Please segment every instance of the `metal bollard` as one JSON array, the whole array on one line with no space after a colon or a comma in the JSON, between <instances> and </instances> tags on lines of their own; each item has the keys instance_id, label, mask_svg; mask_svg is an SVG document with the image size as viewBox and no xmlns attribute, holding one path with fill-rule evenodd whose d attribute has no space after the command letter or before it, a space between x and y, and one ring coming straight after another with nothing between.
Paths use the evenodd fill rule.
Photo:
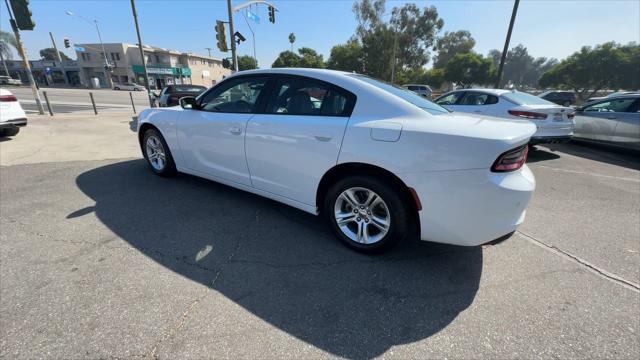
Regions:
<instances>
[{"instance_id":1,"label":"metal bollard","mask_svg":"<svg viewBox=\"0 0 640 360\"><path fill-rule=\"evenodd\" d=\"M95 102L93 95L92 91L91 93L90 91L89 93L93 107L93 109L96 116L98 113Z\"/></svg>"},{"instance_id":2,"label":"metal bollard","mask_svg":"<svg viewBox=\"0 0 640 360\"><path fill-rule=\"evenodd\" d=\"M133 110L134 114L136 114L136 110L134 102L132 95L132 92L129 92L130 97Z\"/></svg>"},{"instance_id":3,"label":"metal bollard","mask_svg":"<svg viewBox=\"0 0 640 360\"><path fill-rule=\"evenodd\" d=\"M48 98L47 92L45 91L43 91L43 93L50 116L52 116L54 115L52 109L50 102Z\"/></svg>"}]
</instances>

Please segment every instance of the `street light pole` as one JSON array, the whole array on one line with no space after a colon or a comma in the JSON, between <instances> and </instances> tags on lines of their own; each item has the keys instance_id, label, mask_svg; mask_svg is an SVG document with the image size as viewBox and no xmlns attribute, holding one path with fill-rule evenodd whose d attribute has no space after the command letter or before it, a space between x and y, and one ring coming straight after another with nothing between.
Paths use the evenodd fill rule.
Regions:
<instances>
[{"instance_id":1,"label":"street light pole","mask_svg":"<svg viewBox=\"0 0 640 360\"><path fill-rule=\"evenodd\" d=\"M135 4L135 0L131 0L132 11L136 29L138 41L138 44L142 61L143 68L144 72L144 76L146 85L149 102L151 107L154 107L154 102L151 96L151 88L150 88L148 72L147 67L146 60L144 55L143 44L141 37Z\"/></svg>"},{"instance_id":2,"label":"street light pole","mask_svg":"<svg viewBox=\"0 0 640 360\"><path fill-rule=\"evenodd\" d=\"M65 84L68 85L68 80L67 75L62 58L58 49L53 35L52 32L49 32L52 42L54 50L56 54L56 56L60 64L61 69L63 74Z\"/></svg>"},{"instance_id":3,"label":"street light pole","mask_svg":"<svg viewBox=\"0 0 640 360\"><path fill-rule=\"evenodd\" d=\"M520 0L515 0L507 35L500 62L496 80L495 88L499 89L501 84L503 68L505 63L510 41L511 36Z\"/></svg>"},{"instance_id":4,"label":"street light pole","mask_svg":"<svg viewBox=\"0 0 640 360\"><path fill-rule=\"evenodd\" d=\"M243 16L247 25L249 29L252 34L253 44L253 57L256 62L256 66L257 64L256 47L255 34L247 19L246 15L243 14Z\"/></svg>"},{"instance_id":5,"label":"street light pole","mask_svg":"<svg viewBox=\"0 0 640 360\"><path fill-rule=\"evenodd\" d=\"M211 59L211 50L214 48L208 47L204 48L208 51L208 55Z\"/></svg>"},{"instance_id":6,"label":"street light pole","mask_svg":"<svg viewBox=\"0 0 640 360\"><path fill-rule=\"evenodd\" d=\"M233 11L231 3L231 0L227 0L228 10L229 23L230 33L230 38L232 54L234 70L236 73L238 70L238 62L236 49L236 45L234 33Z\"/></svg>"},{"instance_id":7,"label":"street light pole","mask_svg":"<svg viewBox=\"0 0 640 360\"><path fill-rule=\"evenodd\" d=\"M102 40L101 35L99 28L98 21L94 19L93 21L90 20L80 15L74 13L70 11L66 11L66 14L70 16L75 16L82 19L87 22L95 25L99 40L104 57L105 67L105 72L106 76L105 76L110 88L113 88L113 83L109 69L110 69L109 63L107 58L107 54Z\"/></svg>"}]
</instances>

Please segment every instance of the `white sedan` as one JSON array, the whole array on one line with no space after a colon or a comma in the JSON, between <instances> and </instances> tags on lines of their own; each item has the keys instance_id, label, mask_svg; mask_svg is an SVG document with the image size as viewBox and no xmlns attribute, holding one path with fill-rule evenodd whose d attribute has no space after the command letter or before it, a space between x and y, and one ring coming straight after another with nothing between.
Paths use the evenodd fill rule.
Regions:
<instances>
[{"instance_id":1,"label":"white sedan","mask_svg":"<svg viewBox=\"0 0 640 360\"><path fill-rule=\"evenodd\" d=\"M464 112L510 119L526 119L532 121L538 129L531 139L531 144L565 142L570 140L573 135L575 125L574 120L575 112L573 108L561 106L536 96L527 93L510 90L494 89L464 89L446 93L435 100L437 104L456 112Z\"/></svg>"},{"instance_id":2,"label":"white sedan","mask_svg":"<svg viewBox=\"0 0 640 360\"><path fill-rule=\"evenodd\" d=\"M135 83L123 83L121 84L115 84L113 88L115 90L138 91L144 91L147 89L143 86Z\"/></svg>"},{"instance_id":3,"label":"white sedan","mask_svg":"<svg viewBox=\"0 0 640 360\"><path fill-rule=\"evenodd\" d=\"M183 172L219 182L284 203L310 213L324 215L338 239L357 251L370 252L386 249L417 231L422 240L469 246L479 245L512 233L524 219L525 210L535 188L534 176L525 164L529 140L537 128L528 121L505 121L453 113L411 92L359 74L313 69L266 69L239 72L195 98L183 97L179 107L146 109L139 116L138 134L142 152L152 171L163 176Z\"/></svg>"},{"instance_id":4,"label":"white sedan","mask_svg":"<svg viewBox=\"0 0 640 360\"><path fill-rule=\"evenodd\" d=\"M11 92L5 89L0 89L0 135L5 136L14 136L18 134L21 127L27 126L27 118L25 113L17 99Z\"/></svg>"}]
</instances>

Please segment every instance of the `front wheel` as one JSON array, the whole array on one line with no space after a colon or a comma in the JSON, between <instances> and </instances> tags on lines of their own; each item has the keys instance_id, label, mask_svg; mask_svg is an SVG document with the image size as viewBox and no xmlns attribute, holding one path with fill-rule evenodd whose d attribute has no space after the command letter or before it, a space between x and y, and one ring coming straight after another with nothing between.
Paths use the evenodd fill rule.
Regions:
<instances>
[{"instance_id":1,"label":"front wheel","mask_svg":"<svg viewBox=\"0 0 640 360\"><path fill-rule=\"evenodd\" d=\"M404 203L403 198L391 185L376 178L363 176L352 176L339 181L330 188L325 199L324 208L324 214L337 238L350 248L360 252L369 253L374 253L389 249L409 235L410 223L410 214Z\"/></svg>"},{"instance_id":2,"label":"front wheel","mask_svg":"<svg viewBox=\"0 0 640 360\"><path fill-rule=\"evenodd\" d=\"M153 172L161 176L173 176L176 172L176 168L170 150L161 134L156 129L149 129L144 134L142 145L144 158L146 159L148 164Z\"/></svg>"},{"instance_id":3,"label":"front wheel","mask_svg":"<svg viewBox=\"0 0 640 360\"><path fill-rule=\"evenodd\" d=\"M571 104L571 102L569 101L564 101L562 105L566 107L569 107Z\"/></svg>"}]
</instances>

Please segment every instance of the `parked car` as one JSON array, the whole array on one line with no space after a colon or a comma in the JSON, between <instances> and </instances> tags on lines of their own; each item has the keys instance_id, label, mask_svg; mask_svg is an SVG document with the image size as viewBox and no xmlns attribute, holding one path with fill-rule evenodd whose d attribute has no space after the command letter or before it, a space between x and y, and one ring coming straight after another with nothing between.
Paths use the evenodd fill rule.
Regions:
<instances>
[{"instance_id":1,"label":"parked car","mask_svg":"<svg viewBox=\"0 0 640 360\"><path fill-rule=\"evenodd\" d=\"M414 92L417 94L426 98L431 99L432 93L432 89L427 85L411 84L407 84L402 86L404 88Z\"/></svg>"},{"instance_id":2,"label":"parked car","mask_svg":"<svg viewBox=\"0 0 640 360\"><path fill-rule=\"evenodd\" d=\"M182 97L179 107L146 109L140 114L138 132L141 149L151 171L162 176L174 175L178 171L206 178L278 201L313 214L323 214L337 238L353 249L365 252L387 249L416 230L422 240L469 246L479 245L513 232L524 219L525 211L535 186L535 179L525 163L529 140L536 127L529 121L487 119L472 115L453 113L409 91L360 74L328 70L283 68L245 71L233 75L197 97Z\"/></svg>"},{"instance_id":3,"label":"parked car","mask_svg":"<svg viewBox=\"0 0 640 360\"><path fill-rule=\"evenodd\" d=\"M174 106L179 104L179 99L186 96L196 96L205 91L207 88L203 86L197 85L171 85L164 87L160 94L158 103L160 107Z\"/></svg>"},{"instance_id":4,"label":"parked car","mask_svg":"<svg viewBox=\"0 0 640 360\"><path fill-rule=\"evenodd\" d=\"M463 112L509 119L526 119L532 121L537 127L536 133L532 136L530 144L565 142L571 139L574 129L574 109L567 107L563 107L533 95L512 90L492 89L464 89L447 93L436 99L436 103L456 112Z\"/></svg>"},{"instance_id":5,"label":"parked car","mask_svg":"<svg viewBox=\"0 0 640 360\"><path fill-rule=\"evenodd\" d=\"M0 85L11 85L18 86L22 85L22 84L21 80L17 79L14 79L9 76L3 75L1 75L0 78Z\"/></svg>"},{"instance_id":6,"label":"parked car","mask_svg":"<svg viewBox=\"0 0 640 360\"><path fill-rule=\"evenodd\" d=\"M21 127L27 126L27 118L25 113L17 99L9 90L4 89L0 89L0 136L14 136L18 134Z\"/></svg>"},{"instance_id":7,"label":"parked car","mask_svg":"<svg viewBox=\"0 0 640 360\"><path fill-rule=\"evenodd\" d=\"M577 109L575 120L576 125L574 135L575 139L602 143L613 146L635 150L640 150L640 95L626 95L589 103Z\"/></svg>"},{"instance_id":8,"label":"parked car","mask_svg":"<svg viewBox=\"0 0 640 360\"><path fill-rule=\"evenodd\" d=\"M144 91L147 89L143 86L135 83L126 83L122 84L114 84L113 90L117 90L136 91Z\"/></svg>"},{"instance_id":9,"label":"parked car","mask_svg":"<svg viewBox=\"0 0 640 360\"><path fill-rule=\"evenodd\" d=\"M586 102L588 103L592 103L593 102L621 96L626 95L640 95L640 92L636 91L623 91L619 92L615 92L601 97L593 97L589 98Z\"/></svg>"},{"instance_id":10,"label":"parked car","mask_svg":"<svg viewBox=\"0 0 640 360\"><path fill-rule=\"evenodd\" d=\"M576 103L576 96L575 92L569 91L563 91L552 90L546 91L537 96L546 100L562 106L568 107Z\"/></svg>"}]
</instances>

